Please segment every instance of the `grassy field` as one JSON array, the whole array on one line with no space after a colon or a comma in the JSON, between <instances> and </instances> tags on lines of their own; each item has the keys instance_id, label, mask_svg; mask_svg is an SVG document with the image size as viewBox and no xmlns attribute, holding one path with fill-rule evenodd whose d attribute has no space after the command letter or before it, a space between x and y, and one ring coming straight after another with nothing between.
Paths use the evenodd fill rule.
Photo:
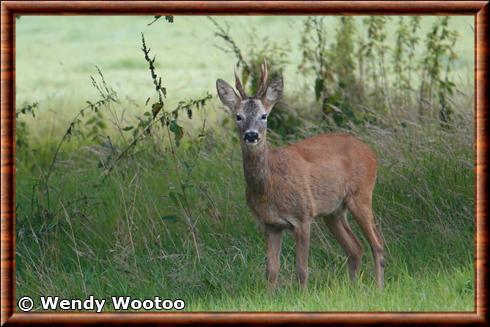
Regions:
<instances>
[{"instance_id":1,"label":"grassy field","mask_svg":"<svg viewBox=\"0 0 490 327\"><path fill-rule=\"evenodd\" d=\"M44 122L43 126L36 125L33 131L36 136L57 136L63 132L66 124L86 101L98 96L91 84L90 75L96 75L95 65L101 68L106 78L119 93L124 101L121 106L131 114L143 107L147 98L154 95L153 88L141 50L141 32L145 33L145 37L157 59L156 65L168 90L167 105L172 108L181 100L202 95L208 92L215 95L215 80L219 77L230 81L233 77L233 68L236 63L235 56L217 49L225 44L214 36L215 29L207 17L178 17L172 25L159 21L149 27L152 17L127 16L117 17L33 17L25 16L16 21L16 106L37 101L44 109L39 111L39 120ZM303 17L217 17L218 22L228 22L233 36L241 46L249 45L251 37L257 42L256 51L262 49L259 41L265 38L290 45L290 63L284 72L287 92L291 93L296 90L289 84L302 85L312 78L298 74L296 68L302 59L299 47ZM455 80L465 86L473 84L473 16L454 16L450 25L459 31L460 37L455 46L458 57L455 63ZM336 22L334 17L327 19L327 37L333 38ZM426 17L422 22L421 37L426 33L433 21L432 17ZM223 115L224 111L208 110L208 115ZM250 26L251 33L240 33L242 26ZM356 21L361 30L361 16ZM393 35L394 29L389 28L388 33ZM313 90L309 90L307 95L311 96Z\"/></svg>"},{"instance_id":2,"label":"grassy field","mask_svg":"<svg viewBox=\"0 0 490 327\"><path fill-rule=\"evenodd\" d=\"M100 164L124 146L124 136L109 149L105 143L75 137L64 143L52 167L51 162L68 123L87 102L97 100L97 91L91 84L90 75L97 76L95 65L101 68L108 83L117 90L119 102L108 106L107 112L124 112L129 122L144 111L147 98L156 94L140 48L141 31L157 58L157 69L167 87L167 105L172 108L181 100L203 96L207 91L215 96L214 85L217 76L231 81L235 57L216 48L220 44L207 17L176 17L174 24L159 21L148 27L151 17L21 17L16 23L16 98L18 109L24 103L39 102L36 118L21 116L18 120L26 123L26 129L19 129L26 144L17 147L16 194L17 230L16 269L16 297L54 295L68 298L108 298L113 295L128 295L138 298L178 298L186 300L186 310L195 311L472 311L474 307L474 170L472 94L473 64L472 17L455 17L450 23L462 34L455 46L459 55L453 72L458 88L458 122L448 130L437 125L413 123L357 126L349 131L358 135L376 150L380 163L373 203L375 214L386 243L386 287L382 292L374 286L373 262L367 242L363 239L365 254L358 282L353 285L348 282L345 256L324 225L315 222L312 233L309 288L303 292L298 289L295 275L294 246L291 235L286 236L283 246L279 291L272 295L265 291L265 244L261 228L246 206L240 149L231 124L222 124L225 114L215 97L191 120L184 118L185 136L180 147L176 149L163 130L148 137L131 156L126 157L106 176ZM309 77L297 78L301 17L222 17L220 21L228 20L239 41L247 42L249 35L237 33L241 26L253 26L259 35L287 41L295 46L285 73L286 93L303 92L301 99L313 97L313 91L301 87ZM107 113L108 134L116 137L119 132L112 130L116 118ZM293 138L301 138L313 132L306 127ZM424 29L431 25L431 17L421 22ZM352 222L356 234L361 235L359 228Z\"/></svg>"}]
</instances>

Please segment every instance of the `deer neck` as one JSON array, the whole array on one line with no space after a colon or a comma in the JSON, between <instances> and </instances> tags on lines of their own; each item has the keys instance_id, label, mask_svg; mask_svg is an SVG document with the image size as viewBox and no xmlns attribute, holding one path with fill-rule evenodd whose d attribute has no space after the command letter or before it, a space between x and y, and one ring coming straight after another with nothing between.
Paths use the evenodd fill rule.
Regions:
<instances>
[{"instance_id":1,"label":"deer neck","mask_svg":"<svg viewBox=\"0 0 490 327\"><path fill-rule=\"evenodd\" d=\"M265 141L253 148L249 148L242 144L243 165L245 178L248 189L259 194L263 194L268 186L270 179L269 151Z\"/></svg>"}]
</instances>

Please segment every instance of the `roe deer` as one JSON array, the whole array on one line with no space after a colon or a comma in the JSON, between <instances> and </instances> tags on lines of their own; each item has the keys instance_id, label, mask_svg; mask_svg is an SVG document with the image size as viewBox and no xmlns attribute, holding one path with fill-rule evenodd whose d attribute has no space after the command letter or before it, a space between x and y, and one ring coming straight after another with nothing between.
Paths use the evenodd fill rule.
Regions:
<instances>
[{"instance_id":1,"label":"roe deer","mask_svg":"<svg viewBox=\"0 0 490 327\"><path fill-rule=\"evenodd\" d=\"M377 286L382 288L384 281L384 256L383 241L375 225L372 207L372 195L376 177L377 158L370 147L352 135L341 133L321 134L288 146L270 149L266 143L267 117L275 104L281 97L283 92L283 77L276 78L269 85L265 59L261 69L261 82L255 96L247 96L235 69L235 85L240 95L237 95L232 87L222 79L217 79L216 86L219 97L223 104L231 109L236 116L236 123L240 134L247 204L265 228L267 240L267 268L266 272L269 289L276 288L280 264L280 252L283 230L291 230L294 236L296 245L296 265L299 282L302 287L307 286L310 227L312 220L316 217L322 217L348 257L349 276L353 281L359 268L363 251L361 244L352 231L346 219L346 209L351 212L368 240L374 256Z\"/></svg>"}]
</instances>

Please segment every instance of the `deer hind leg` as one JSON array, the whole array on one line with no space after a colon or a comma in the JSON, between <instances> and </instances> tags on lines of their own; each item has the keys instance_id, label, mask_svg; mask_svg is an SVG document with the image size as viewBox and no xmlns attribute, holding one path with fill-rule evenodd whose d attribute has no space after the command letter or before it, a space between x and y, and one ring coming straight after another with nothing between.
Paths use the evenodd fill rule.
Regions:
<instances>
[{"instance_id":1,"label":"deer hind leg","mask_svg":"<svg viewBox=\"0 0 490 327\"><path fill-rule=\"evenodd\" d=\"M346 210L345 209L324 218L324 219L329 229L341 246L348 257L348 262L349 276L352 282L355 280L356 274L360 266L363 253L363 249L361 244L351 229L346 219Z\"/></svg>"},{"instance_id":2,"label":"deer hind leg","mask_svg":"<svg viewBox=\"0 0 490 327\"><path fill-rule=\"evenodd\" d=\"M366 236L371 247L375 263L376 279L378 287L383 289L384 283L384 248L383 241L376 227L371 204L371 196L365 196L357 195L347 200L347 207L354 217L365 235Z\"/></svg>"}]
</instances>

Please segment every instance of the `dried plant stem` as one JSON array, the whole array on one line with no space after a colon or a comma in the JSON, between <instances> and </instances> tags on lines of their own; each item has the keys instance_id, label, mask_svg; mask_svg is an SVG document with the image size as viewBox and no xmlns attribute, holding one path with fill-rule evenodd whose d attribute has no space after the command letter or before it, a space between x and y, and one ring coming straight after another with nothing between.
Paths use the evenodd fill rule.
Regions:
<instances>
[{"instance_id":1,"label":"dried plant stem","mask_svg":"<svg viewBox=\"0 0 490 327\"><path fill-rule=\"evenodd\" d=\"M60 205L62 208L65 215L66 221L67 221L70 228L71 236L70 234L74 247L74 251L76 255L78 268L80 276L82 280L82 284L84 291L85 295L87 295L87 289L83 272L81 265L79 252L78 248L75 235L74 234L73 228L70 217L62 201L60 199Z\"/></svg>"},{"instance_id":2,"label":"dried plant stem","mask_svg":"<svg viewBox=\"0 0 490 327\"><path fill-rule=\"evenodd\" d=\"M171 136L169 127L167 126L166 130L170 141L171 153L174 165L174 169L185 203L181 203L185 213L195 248L198 261L200 261L201 257L198 245L197 240L195 229L195 224L192 220L193 215L191 207L187 196L185 184L183 183L177 157L175 153L175 148L171 140Z\"/></svg>"}]
</instances>

